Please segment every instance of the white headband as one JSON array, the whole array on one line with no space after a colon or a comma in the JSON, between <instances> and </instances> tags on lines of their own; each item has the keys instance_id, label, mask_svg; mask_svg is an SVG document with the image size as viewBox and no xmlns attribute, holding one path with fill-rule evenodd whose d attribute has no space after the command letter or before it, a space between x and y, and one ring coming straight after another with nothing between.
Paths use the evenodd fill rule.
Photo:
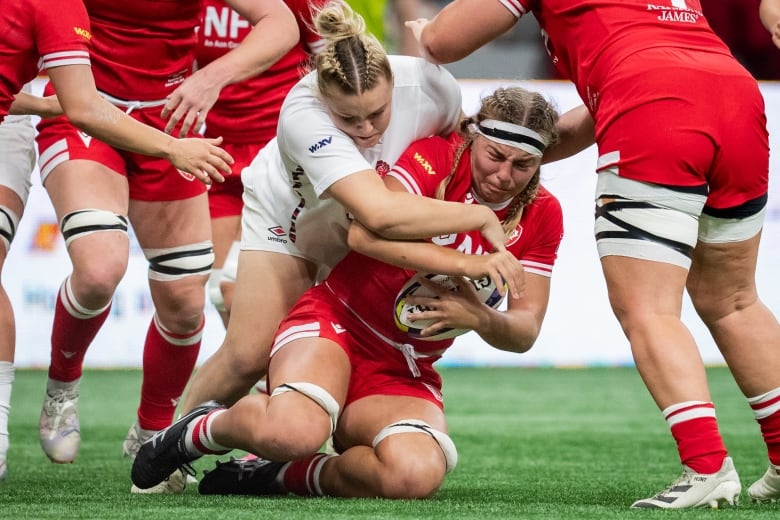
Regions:
<instances>
[{"instance_id":1,"label":"white headband","mask_svg":"<svg viewBox=\"0 0 780 520\"><path fill-rule=\"evenodd\" d=\"M547 140L536 132L526 127L512 123L496 120L488 119L480 122L477 126L477 132L487 138L495 142L520 149L533 155L541 157L547 145Z\"/></svg>"}]
</instances>

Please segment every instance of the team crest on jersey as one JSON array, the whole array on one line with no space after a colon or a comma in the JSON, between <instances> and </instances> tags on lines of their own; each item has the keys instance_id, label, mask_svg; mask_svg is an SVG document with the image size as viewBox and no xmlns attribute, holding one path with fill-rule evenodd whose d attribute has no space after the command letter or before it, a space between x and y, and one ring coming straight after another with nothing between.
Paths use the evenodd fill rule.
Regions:
<instances>
[{"instance_id":1,"label":"team crest on jersey","mask_svg":"<svg viewBox=\"0 0 780 520\"><path fill-rule=\"evenodd\" d=\"M518 224L517 226L508 237L506 242L506 246L508 247L518 242L521 237L523 230L523 226Z\"/></svg>"},{"instance_id":2,"label":"team crest on jersey","mask_svg":"<svg viewBox=\"0 0 780 520\"><path fill-rule=\"evenodd\" d=\"M389 172L390 171L390 167L388 163L382 160L378 160L376 164L375 169L380 176L384 178Z\"/></svg>"}]
</instances>

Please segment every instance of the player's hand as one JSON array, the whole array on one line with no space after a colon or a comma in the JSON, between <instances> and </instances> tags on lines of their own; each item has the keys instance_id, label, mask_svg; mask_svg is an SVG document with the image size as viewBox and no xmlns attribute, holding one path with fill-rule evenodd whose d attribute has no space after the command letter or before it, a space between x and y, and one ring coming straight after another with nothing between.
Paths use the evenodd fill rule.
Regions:
<instances>
[{"instance_id":1,"label":"player's hand","mask_svg":"<svg viewBox=\"0 0 780 520\"><path fill-rule=\"evenodd\" d=\"M486 206L480 205L470 205L469 207L476 211L481 211L483 214L483 224L479 230L483 236L491 245L495 251L506 251L505 244L506 236L501 223L491 209Z\"/></svg>"},{"instance_id":2,"label":"player's hand","mask_svg":"<svg viewBox=\"0 0 780 520\"><path fill-rule=\"evenodd\" d=\"M168 160L179 170L193 175L205 184L209 185L214 180L218 182L224 182L223 174L228 175L232 174L230 166L234 163L233 158L226 151L218 147L222 142L222 137L215 139L193 138L172 139L167 156Z\"/></svg>"},{"instance_id":3,"label":"player's hand","mask_svg":"<svg viewBox=\"0 0 780 520\"><path fill-rule=\"evenodd\" d=\"M452 290L436 283L424 277L420 277L420 283L431 291L436 296L422 296L416 295L407 297L407 303L421 306L424 310L408 315L408 319L413 322L420 320L433 320L432 324L420 331L422 336L432 335L449 328L474 330L479 328L480 323L484 320L483 313L489 313L491 309L480 300L472 283L460 276L454 276L450 279L456 284L457 290Z\"/></svg>"},{"instance_id":4,"label":"player's hand","mask_svg":"<svg viewBox=\"0 0 780 520\"><path fill-rule=\"evenodd\" d=\"M523 295L525 280L523 266L513 254L507 251L502 251L484 255L464 255L463 275L475 280L489 276L501 295L505 295L504 284L507 285L511 298L519 298Z\"/></svg>"},{"instance_id":5,"label":"player's hand","mask_svg":"<svg viewBox=\"0 0 780 520\"><path fill-rule=\"evenodd\" d=\"M222 86L214 82L201 69L187 79L175 90L169 95L161 113L161 117L168 120L164 132L171 134L179 124L179 137L185 137L191 130L197 132L202 126L207 116L209 111L217 100Z\"/></svg>"},{"instance_id":6,"label":"player's hand","mask_svg":"<svg viewBox=\"0 0 780 520\"><path fill-rule=\"evenodd\" d=\"M772 40L776 47L780 48L780 21L778 21L772 28L771 32Z\"/></svg>"},{"instance_id":7,"label":"player's hand","mask_svg":"<svg viewBox=\"0 0 780 520\"><path fill-rule=\"evenodd\" d=\"M420 18L413 20L405 21L404 26L410 30L417 43L417 51L420 56L429 61L435 63L435 61L429 56L421 42L422 34L424 27L431 21L426 18Z\"/></svg>"}]
</instances>

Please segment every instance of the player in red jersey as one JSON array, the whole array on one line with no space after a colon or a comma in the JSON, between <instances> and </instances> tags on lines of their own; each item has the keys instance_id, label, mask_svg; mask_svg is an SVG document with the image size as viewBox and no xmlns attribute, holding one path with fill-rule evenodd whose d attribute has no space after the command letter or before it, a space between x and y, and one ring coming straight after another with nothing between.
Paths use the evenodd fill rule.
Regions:
<instances>
[{"instance_id":1,"label":"player in red jersey","mask_svg":"<svg viewBox=\"0 0 780 520\"><path fill-rule=\"evenodd\" d=\"M35 164L34 135L28 118L17 117L9 118L7 114L23 114L32 113L45 117L66 113L73 123L82 130L125 149L167 159L182 170L203 179L229 172L230 156L215 146L219 141L196 139L178 140L130 118L104 100L96 91L89 56L91 34L89 20L82 1L35 0L31 1L11 0L4 3L0 18L0 26L4 28L4 36L0 45L0 151L3 160L0 166L0 270L3 265L27 200L31 174ZM14 377L15 325L12 307L4 289L0 286L0 411L0 481L8 474L5 462L8 445L7 422L12 383ZM41 70L46 72L59 91L59 101L53 97L42 99L21 90L24 85L35 78Z\"/></svg>"},{"instance_id":2,"label":"player in red jersey","mask_svg":"<svg viewBox=\"0 0 780 520\"><path fill-rule=\"evenodd\" d=\"M325 0L284 0L297 19L301 40L285 55L263 73L222 89L219 98L209 112L205 122L205 137L221 136L224 140L223 146L236 160L233 169L238 174L227 177L224 183L213 184L208 192L214 254L214 263L209 280L208 291L211 301L219 312L225 324L229 318L239 247L243 186L240 173L275 135L281 105L287 93L301 77L310 57L321 41L313 29L312 9L323 4ZM251 30L249 22L233 10L222 0L206 0L199 30L196 60L198 67L206 66L238 45Z\"/></svg>"},{"instance_id":3,"label":"player in red jersey","mask_svg":"<svg viewBox=\"0 0 780 520\"><path fill-rule=\"evenodd\" d=\"M463 121L459 133L416 141L404 152L385 180L388 188L459 203L488 205L503 223L507 251L486 255L493 247L476 231L440 236L428 242L388 242L354 222L349 232L352 249L323 282L306 292L280 326L274 344L269 371L270 397L261 393L247 396L228 409L211 402L201 406L166 430L160 442L142 445L133 467L133 481L141 487L152 485L169 471L204 454L223 453L229 448L240 448L259 455L263 459L223 463L204 477L199 490L205 494L266 494L285 493L355 497L426 498L434 494L457 461L457 450L447 433L439 376L432 365L454 340L426 341L411 337L394 325L395 296L414 272L383 261L410 265L419 270L456 276L460 292L440 291L439 299L422 298L417 302L428 308L419 318L439 320L432 327L472 328L494 347L512 352L526 352L537 338L548 304L551 273L563 232L561 208L556 198L538 184L543 149L556 141L556 112L541 95L518 88L500 89L483 99L479 114ZM510 298L504 311L485 306L462 276L477 278L496 273L487 266L492 261L519 261L526 270L523 297ZM332 433L340 455L313 454Z\"/></svg>"},{"instance_id":4,"label":"player in red jersey","mask_svg":"<svg viewBox=\"0 0 780 520\"><path fill-rule=\"evenodd\" d=\"M177 402L197 359L204 322L204 287L213 260L205 185L191 175L149 156L125 153L74 128L65 117L42 121L38 137L41 177L53 203L73 265L73 273L65 279L57 298L52 336L52 358L40 426L40 441L45 452L53 462L73 462L80 446L80 430L77 411L78 389L85 352L109 313L114 290L124 274L129 251L128 222L132 225L149 264L150 289L156 310L144 344L144 372L138 418L125 443L124 452L133 456L138 429L159 430L171 423ZM173 2L142 1L118 3L105 0L86 0L85 4L92 27L92 63L96 84L103 97L139 121L186 136L193 125L199 125L222 87L263 71L296 44L299 33L291 12L283 3L274 1L230 0L229 4L253 24L253 30L234 50L191 75L201 0Z\"/></svg>"},{"instance_id":5,"label":"player in red jersey","mask_svg":"<svg viewBox=\"0 0 780 520\"><path fill-rule=\"evenodd\" d=\"M684 469L682 476L656 496L633 503L636 508L678 508L735 503L742 486L719 432L703 366L696 344L680 318L683 293L687 290L700 317L705 322L754 413L768 449L769 470L747 490L753 500L780 499L780 324L756 293L755 270L768 193L768 140L763 99L756 83L707 25L698 0L625 1L591 0L455 0L433 19L408 22L426 55L436 62L456 61L505 31L529 11L537 18L554 64L574 83L595 124L595 140L599 149L595 235L613 309L629 341L638 371L672 431ZM765 23L771 30L779 12L764 1Z\"/></svg>"}]
</instances>

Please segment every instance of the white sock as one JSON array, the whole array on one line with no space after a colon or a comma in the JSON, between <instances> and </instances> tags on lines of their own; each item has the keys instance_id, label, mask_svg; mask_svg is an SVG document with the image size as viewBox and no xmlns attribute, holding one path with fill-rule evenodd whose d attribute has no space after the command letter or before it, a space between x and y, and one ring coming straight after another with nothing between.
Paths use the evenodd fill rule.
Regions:
<instances>
[{"instance_id":1,"label":"white sock","mask_svg":"<svg viewBox=\"0 0 780 520\"><path fill-rule=\"evenodd\" d=\"M4 458L9 446L8 425L8 420L10 409L10 403L12 387L15 373L13 363L5 361L0 361L0 457Z\"/></svg>"}]
</instances>

